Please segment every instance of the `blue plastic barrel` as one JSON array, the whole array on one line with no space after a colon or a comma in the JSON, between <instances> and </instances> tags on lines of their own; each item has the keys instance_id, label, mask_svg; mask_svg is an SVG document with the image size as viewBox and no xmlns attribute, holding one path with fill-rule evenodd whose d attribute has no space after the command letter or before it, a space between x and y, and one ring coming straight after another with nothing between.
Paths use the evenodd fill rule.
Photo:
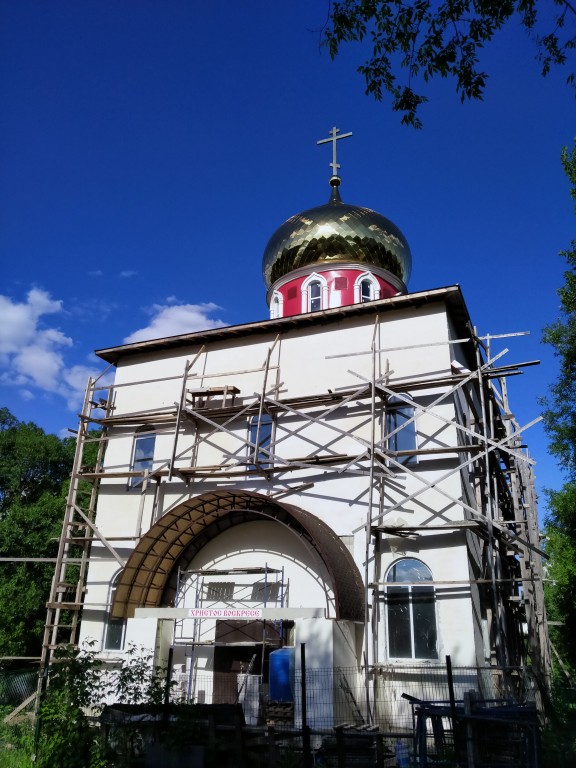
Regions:
<instances>
[{"instance_id":1,"label":"blue plastic barrel","mask_svg":"<svg viewBox=\"0 0 576 768\"><path fill-rule=\"evenodd\" d=\"M280 702L292 702L294 698L294 671L295 649L292 647L287 647L271 652L269 656L269 700Z\"/></svg>"}]
</instances>

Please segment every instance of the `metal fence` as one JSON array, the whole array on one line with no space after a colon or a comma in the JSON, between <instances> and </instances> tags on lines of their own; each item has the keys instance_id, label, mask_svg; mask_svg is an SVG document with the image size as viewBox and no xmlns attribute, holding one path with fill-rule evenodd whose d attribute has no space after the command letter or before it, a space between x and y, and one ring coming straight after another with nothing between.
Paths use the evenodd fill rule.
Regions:
<instances>
[{"instance_id":1,"label":"metal fence","mask_svg":"<svg viewBox=\"0 0 576 768\"><path fill-rule=\"evenodd\" d=\"M36 690L38 678L38 671L37 667L29 667L22 669L4 669L0 668L0 705L17 706L31 696Z\"/></svg>"},{"instance_id":2,"label":"metal fence","mask_svg":"<svg viewBox=\"0 0 576 768\"><path fill-rule=\"evenodd\" d=\"M360 668L337 667L332 669L307 669L304 687L301 674L297 671L290 676L288 692L281 701L271 699L268 685L257 675L248 675L198 672L191 680L181 679L174 692L174 700L185 700L189 692L189 703L212 704L241 703L247 725L290 725L301 728L303 721L303 688L305 692L306 724L313 729L330 729L343 725L353 727L376 726L385 732L412 732L414 728L414 699L425 702L449 701L450 695L447 667L443 665L385 665L366 672ZM521 668L453 667L452 674L454 699L462 701L470 691L478 699L511 704L535 704L538 689L529 670Z\"/></svg>"}]
</instances>

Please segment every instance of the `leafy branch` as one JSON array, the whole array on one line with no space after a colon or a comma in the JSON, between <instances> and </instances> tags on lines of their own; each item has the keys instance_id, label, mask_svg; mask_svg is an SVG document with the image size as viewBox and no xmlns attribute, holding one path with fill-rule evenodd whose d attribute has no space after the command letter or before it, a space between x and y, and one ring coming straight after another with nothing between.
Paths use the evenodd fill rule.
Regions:
<instances>
[{"instance_id":1,"label":"leafy branch","mask_svg":"<svg viewBox=\"0 0 576 768\"><path fill-rule=\"evenodd\" d=\"M344 43L370 41L372 55L357 69L365 78L366 92L380 102L386 92L391 95L393 109L402 113L402 122L420 129L422 125L417 109L429 99L413 85L420 77L424 84L435 77L454 78L461 100L482 99L488 76L480 67L480 52L512 17L517 17L534 40L542 74L546 75L552 67L564 65L576 44L576 6L567 0L452 0L439 2L431 0L337 0L329 11L329 22L324 32L324 41L332 58L336 57ZM551 5L559 7L551 22L543 17ZM574 73L567 76L567 83L574 84ZM540 31L551 23L551 31Z\"/></svg>"}]
</instances>

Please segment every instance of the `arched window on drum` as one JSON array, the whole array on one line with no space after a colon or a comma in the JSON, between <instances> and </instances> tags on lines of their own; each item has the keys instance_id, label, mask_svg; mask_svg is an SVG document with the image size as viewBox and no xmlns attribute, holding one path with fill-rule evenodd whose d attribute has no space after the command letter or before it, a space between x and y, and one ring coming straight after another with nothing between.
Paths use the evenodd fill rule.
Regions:
<instances>
[{"instance_id":1,"label":"arched window on drum","mask_svg":"<svg viewBox=\"0 0 576 768\"><path fill-rule=\"evenodd\" d=\"M329 308L328 288L328 284L325 278L317 273L313 273L303 282L301 287L302 301L302 312L305 313L323 310Z\"/></svg>"},{"instance_id":2,"label":"arched window on drum","mask_svg":"<svg viewBox=\"0 0 576 768\"><path fill-rule=\"evenodd\" d=\"M354 284L354 303L362 303L379 299L380 297L380 285L374 276L370 272L365 272L358 277Z\"/></svg>"}]
</instances>

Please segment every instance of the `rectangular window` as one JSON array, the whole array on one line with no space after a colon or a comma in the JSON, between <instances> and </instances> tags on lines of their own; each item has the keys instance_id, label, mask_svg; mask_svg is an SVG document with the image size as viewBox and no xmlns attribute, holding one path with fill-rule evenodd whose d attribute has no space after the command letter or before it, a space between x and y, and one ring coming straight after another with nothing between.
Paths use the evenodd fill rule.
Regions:
<instances>
[{"instance_id":1,"label":"rectangular window","mask_svg":"<svg viewBox=\"0 0 576 768\"><path fill-rule=\"evenodd\" d=\"M388 408L386 414L386 431L388 438L388 450L392 452L407 451L415 451L417 447L416 425L414 419L414 407L400 400L400 398L391 398L388 404ZM411 464L416 462L417 458L414 454L395 457L398 462L402 464Z\"/></svg>"},{"instance_id":2,"label":"rectangular window","mask_svg":"<svg viewBox=\"0 0 576 768\"><path fill-rule=\"evenodd\" d=\"M266 469L272 466L272 462L269 455L272 444L272 439L273 421L271 416L263 412L260 418L256 415L251 418L249 424L249 441L251 444L249 447L249 455L255 462L248 467L251 469Z\"/></svg>"},{"instance_id":3,"label":"rectangular window","mask_svg":"<svg viewBox=\"0 0 576 768\"><path fill-rule=\"evenodd\" d=\"M148 471L152 469L153 463L156 435L154 432L147 432L146 434L136 435L134 441L133 456L131 466L132 471ZM131 477L129 480L129 488L140 488L143 482L143 477Z\"/></svg>"},{"instance_id":4,"label":"rectangular window","mask_svg":"<svg viewBox=\"0 0 576 768\"><path fill-rule=\"evenodd\" d=\"M122 650L124 641L125 620L121 618L108 618L105 631L104 650Z\"/></svg>"}]
</instances>

